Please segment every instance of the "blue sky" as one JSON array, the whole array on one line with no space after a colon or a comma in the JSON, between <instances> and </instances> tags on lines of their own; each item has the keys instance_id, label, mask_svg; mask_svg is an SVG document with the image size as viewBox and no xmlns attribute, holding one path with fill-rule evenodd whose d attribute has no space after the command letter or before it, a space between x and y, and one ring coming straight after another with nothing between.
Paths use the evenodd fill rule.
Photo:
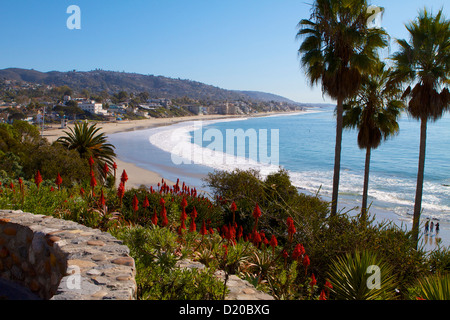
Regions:
<instances>
[{"instance_id":1,"label":"blue sky","mask_svg":"<svg viewBox=\"0 0 450 320\"><path fill-rule=\"evenodd\" d=\"M254 90L275 93L300 102L331 102L327 97L323 98L320 88L310 88L300 67L297 52L300 43L295 39L297 22L304 18L309 18L310 0L300 1L286 0L108 0L13 0L0 3L0 25L3 35L2 47L0 51L0 68L18 67L46 71L56 70L61 71L73 70L88 71L97 68L108 70L160 75L177 78L195 80L227 89ZM370 2L386 8L382 25L393 38L407 38L404 24L417 16L417 11L425 6L435 12L443 6L446 16L450 18L449 5L444 7L446 0L379 0ZM78 5L81 10L81 30L69 30L65 24L69 16L66 12L69 5Z\"/></svg>"}]
</instances>

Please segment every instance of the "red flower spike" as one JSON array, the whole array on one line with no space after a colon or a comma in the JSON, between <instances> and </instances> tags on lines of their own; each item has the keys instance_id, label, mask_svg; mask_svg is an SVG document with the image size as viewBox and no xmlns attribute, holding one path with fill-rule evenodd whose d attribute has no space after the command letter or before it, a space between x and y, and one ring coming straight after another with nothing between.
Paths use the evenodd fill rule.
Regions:
<instances>
[{"instance_id":1,"label":"red flower spike","mask_svg":"<svg viewBox=\"0 0 450 320\"><path fill-rule=\"evenodd\" d=\"M311 279L311 281L309 285L313 288L317 283L316 279L314 275L315 274L312 274Z\"/></svg>"},{"instance_id":2,"label":"red flower spike","mask_svg":"<svg viewBox=\"0 0 450 320\"><path fill-rule=\"evenodd\" d=\"M164 199L161 197L159 204L163 206L164 206L165 202L166 203Z\"/></svg>"},{"instance_id":3,"label":"red flower spike","mask_svg":"<svg viewBox=\"0 0 450 320\"><path fill-rule=\"evenodd\" d=\"M91 155L88 161L89 161L90 168L92 169L93 163L94 165L94 160L93 159Z\"/></svg>"},{"instance_id":4,"label":"red flower spike","mask_svg":"<svg viewBox=\"0 0 450 320\"><path fill-rule=\"evenodd\" d=\"M142 205L144 209L150 206L149 201L147 195L146 195Z\"/></svg>"},{"instance_id":5,"label":"red flower spike","mask_svg":"<svg viewBox=\"0 0 450 320\"><path fill-rule=\"evenodd\" d=\"M91 188L94 188L97 184L97 182L95 176L91 176L91 179L90 184Z\"/></svg>"},{"instance_id":6,"label":"red flower spike","mask_svg":"<svg viewBox=\"0 0 450 320\"><path fill-rule=\"evenodd\" d=\"M124 196L125 191L124 184L121 182L119 185L117 192L117 194L120 200L122 200Z\"/></svg>"},{"instance_id":7,"label":"red flower spike","mask_svg":"<svg viewBox=\"0 0 450 320\"><path fill-rule=\"evenodd\" d=\"M107 163L105 161L105 163L103 167L103 173L105 177L106 178L109 172L109 167Z\"/></svg>"},{"instance_id":8,"label":"red flower spike","mask_svg":"<svg viewBox=\"0 0 450 320\"><path fill-rule=\"evenodd\" d=\"M80 195L83 196L84 196L85 192L85 191L81 186L80 191Z\"/></svg>"},{"instance_id":9,"label":"red flower spike","mask_svg":"<svg viewBox=\"0 0 450 320\"><path fill-rule=\"evenodd\" d=\"M237 209L237 207L234 201L233 201L230 208L232 212L235 212Z\"/></svg>"},{"instance_id":10,"label":"red flower spike","mask_svg":"<svg viewBox=\"0 0 450 320\"><path fill-rule=\"evenodd\" d=\"M326 294L325 294L324 290L322 290L319 297L319 300L327 300Z\"/></svg>"},{"instance_id":11,"label":"red flower spike","mask_svg":"<svg viewBox=\"0 0 450 320\"><path fill-rule=\"evenodd\" d=\"M305 268L306 268L310 265L310 261L309 256L305 254L303 258L303 259L302 263Z\"/></svg>"},{"instance_id":12,"label":"red flower spike","mask_svg":"<svg viewBox=\"0 0 450 320\"><path fill-rule=\"evenodd\" d=\"M102 188L100 197L99 201L100 207L104 208L102 207L104 207L106 203L103 191L103 190Z\"/></svg>"},{"instance_id":13,"label":"red flower spike","mask_svg":"<svg viewBox=\"0 0 450 320\"><path fill-rule=\"evenodd\" d=\"M196 220L192 219L191 220L189 231L191 232L195 232L196 230L196 226L195 221Z\"/></svg>"},{"instance_id":14,"label":"red flower spike","mask_svg":"<svg viewBox=\"0 0 450 320\"><path fill-rule=\"evenodd\" d=\"M203 220L201 229L200 230L200 234L203 236L208 234L206 227L205 221Z\"/></svg>"},{"instance_id":15,"label":"red flower spike","mask_svg":"<svg viewBox=\"0 0 450 320\"><path fill-rule=\"evenodd\" d=\"M34 178L35 182L36 185L39 190L39 187L43 180L39 170L36 173Z\"/></svg>"},{"instance_id":16,"label":"red flower spike","mask_svg":"<svg viewBox=\"0 0 450 320\"><path fill-rule=\"evenodd\" d=\"M253 216L257 221L258 219L261 215L261 211L258 204L257 203L253 211Z\"/></svg>"},{"instance_id":17,"label":"red flower spike","mask_svg":"<svg viewBox=\"0 0 450 320\"><path fill-rule=\"evenodd\" d=\"M59 190L62 183L62 179L59 173L58 173L56 178L55 183L58 187L58 191Z\"/></svg>"},{"instance_id":18,"label":"red flower spike","mask_svg":"<svg viewBox=\"0 0 450 320\"><path fill-rule=\"evenodd\" d=\"M188 205L187 201L186 200L184 196L181 202L181 207L184 208Z\"/></svg>"},{"instance_id":19,"label":"red flower spike","mask_svg":"<svg viewBox=\"0 0 450 320\"><path fill-rule=\"evenodd\" d=\"M153 225L157 225L158 220L157 211L156 213L156 208L154 208L154 213L151 219L151 220L153 224Z\"/></svg>"},{"instance_id":20,"label":"red flower spike","mask_svg":"<svg viewBox=\"0 0 450 320\"><path fill-rule=\"evenodd\" d=\"M125 184L128 180L128 176L125 169L124 169L121 176L121 181L125 186Z\"/></svg>"},{"instance_id":21,"label":"red flower spike","mask_svg":"<svg viewBox=\"0 0 450 320\"><path fill-rule=\"evenodd\" d=\"M278 244L277 240L275 236L276 235L272 235L270 242L270 246L271 246L273 250L273 254L275 249L275 248Z\"/></svg>"},{"instance_id":22,"label":"red flower spike","mask_svg":"<svg viewBox=\"0 0 450 320\"><path fill-rule=\"evenodd\" d=\"M137 212L139 208L138 204L139 204L138 198L137 198L136 194L135 194L132 201L132 207L135 212Z\"/></svg>"},{"instance_id":23,"label":"red flower spike","mask_svg":"<svg viewBox=\"0 0 450 320\"><path fill-rule=\"evenodd\" d=\"M192 213L191 212L191 216L193 219L197 218L198 213L197 212L195 207L194 206Z\"/></svg>"},{"instance_id":24,"label":"red flower spike","mask_svg":"<svg viewBox=\"0 0 450 320\"><path fill-rule=\"evenodd\" d=\"M167 212L165 207L164 204L161 211L162 225L164 227L168 225L167 213L166 215Z\"/></svg>"}]
</instances>

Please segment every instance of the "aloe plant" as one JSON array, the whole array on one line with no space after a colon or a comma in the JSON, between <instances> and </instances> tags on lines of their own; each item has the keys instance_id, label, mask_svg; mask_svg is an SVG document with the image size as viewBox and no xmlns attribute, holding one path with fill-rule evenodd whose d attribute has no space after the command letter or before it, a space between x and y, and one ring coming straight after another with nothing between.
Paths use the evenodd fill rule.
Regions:
<instances>
[{"instance_id":1,"label":"aloe plant","mask_svg":"<svg viewBox=\"0 0 450 320\"><path fill-rule=\"evenodd\" d=\"M353 254L347 254L332 261L330 267L328 274L329 281L333 287L332 291L336 299L343 300L386 300L394 298L397 282L393 272L393 267L373 253L368 251L357 252L357 251Z\"/></svg>"},{"instance_id":2,"label":"aloe plant","mask_svg":"<svg viewBox=\"0 0 450 320\"><path fill-rule=\"evenodd\" d=\"M425 277L418 280L415 292L417 296L416 298L419 298L427 300L450 300L450 274L443 275L437 274L436 275Z\"/></svg>"}]
</instances>

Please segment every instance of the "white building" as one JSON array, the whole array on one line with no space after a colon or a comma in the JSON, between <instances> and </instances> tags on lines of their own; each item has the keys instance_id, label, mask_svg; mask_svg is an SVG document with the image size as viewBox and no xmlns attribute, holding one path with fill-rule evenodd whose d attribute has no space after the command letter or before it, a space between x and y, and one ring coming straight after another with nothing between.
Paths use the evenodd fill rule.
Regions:
<instances>
[{"instance_id":1,"label":"white building","mask_svg":"<svg viewBox=\"0 0 450 320\"><path fill-rule=\"evenodd\" d=\"M107 114L107 110L104 110L102 104L103 103L97 103L93 100L81 100L83 101L78 101L78 107L84 111L87 111L93 114L101 114L105 115Z\"/></svg>"}]
</instances>

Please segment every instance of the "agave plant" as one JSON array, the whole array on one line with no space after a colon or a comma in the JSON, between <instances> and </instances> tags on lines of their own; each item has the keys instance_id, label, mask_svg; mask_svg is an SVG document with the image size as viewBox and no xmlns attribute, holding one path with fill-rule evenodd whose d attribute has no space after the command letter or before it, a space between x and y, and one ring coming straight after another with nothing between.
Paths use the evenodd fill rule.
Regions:
<instances>
[{"instance_id":1,"label":"agave plant","mask_svg":"<svg viewBox=\"0 0 450 320\"><path fill-rule=\"evenodd\" d=\"M339 257L332 261L330 269L327 276L333 287L332 291L336 299L343 300L384 300L393 299L397 282L393 272L393 267L381 259L376 254L366 251L359 252L357 251L353 254L347 254L343 257Z\"/></svg>"},{"instance_id":2,"label":"agave plant","mask_svg":"<svg viewBox=\"0 0 450 320\"><path fill-rule=\"evenodd\" d=\"M428 300L450 300L450 274L442 275L437 274L432 276L427 277L418 280L415 292L418 298Z\"/></svg>"}]
</instances>

